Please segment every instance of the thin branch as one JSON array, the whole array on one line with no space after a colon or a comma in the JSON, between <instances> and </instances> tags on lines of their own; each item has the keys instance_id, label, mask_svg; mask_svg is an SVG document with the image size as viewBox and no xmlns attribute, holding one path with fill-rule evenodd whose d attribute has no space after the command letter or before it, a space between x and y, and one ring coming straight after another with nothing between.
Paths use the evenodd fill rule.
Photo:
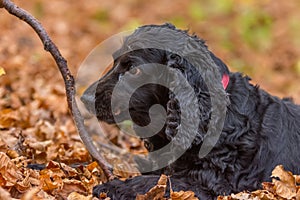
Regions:
<instances>
[{"instance_id":1,"label":"thin branch","mask_svg":"<svg viewBox=\"0 0 300 200\"><path fill-rule=\"evenodd\" d=\"M43 27L38 20L34 18L31 14L21 8L17 7L14 3L9 0L0 0L0 8L3 7L11 14L17 17L31 26L38 35L42 42L46 51L50 52L56 63L64 80L68 105L72 115L74 121L80 136L87 149L93 158L99 165L103 170L107 178L110 180L114 178L111 166L107 162L101 155L93 144L93 142L87 131L85 127L83 118L78 108L75 98L75 82L73 77L69 69L68 70L67 62L61 54L57 47L52 41Z\"/></svg>"}]
</instances>

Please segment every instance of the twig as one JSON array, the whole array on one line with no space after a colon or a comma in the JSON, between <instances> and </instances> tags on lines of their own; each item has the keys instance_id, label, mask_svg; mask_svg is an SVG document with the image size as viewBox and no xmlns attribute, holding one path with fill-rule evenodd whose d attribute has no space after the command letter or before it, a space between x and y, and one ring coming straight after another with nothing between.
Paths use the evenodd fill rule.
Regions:
<instances>
[{"instance_id":1,"label":"twig","mask_svg":"<svg viewBox=\"0 0 300 200\"><path fill-rule=\"evenodd\" d=\"M67 62L61 54L57 47L52 41L43 27L38 20L34 18L31 14L21 8L17 7L14 3L9 0L0 0L0 8L3 7L11 14L17 17L31 26L38 35L42 42L46 51L50 52L56 63L64 80L68 105L72 115L74 121L80 136L87 149L93 158L99 165L103 170L107 178L110 180L114 178L111 166L107 162L101 155L93 144L91 138L86 130L83 118L78 108L75 98L75 82L73 77L69 69L68 70Z\"/></svg>"}]
</instances>

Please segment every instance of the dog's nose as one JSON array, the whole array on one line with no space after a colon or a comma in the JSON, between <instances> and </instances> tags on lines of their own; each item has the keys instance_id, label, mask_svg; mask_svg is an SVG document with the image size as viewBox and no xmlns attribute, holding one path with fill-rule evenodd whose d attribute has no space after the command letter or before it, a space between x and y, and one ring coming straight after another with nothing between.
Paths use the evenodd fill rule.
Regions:
<instances>
[{"instance_id":1,"label":"dog's nose","mask_svg":"<svg viewBox=\"0 0 300 200\"><path fill-rule=\"evenodd\" d=\"M86 89L80 99L83 103L88 111L93 114L96 114L95 107L95 96L97 85L98 82L95 82Z\"/></svg>"}]
</instances>

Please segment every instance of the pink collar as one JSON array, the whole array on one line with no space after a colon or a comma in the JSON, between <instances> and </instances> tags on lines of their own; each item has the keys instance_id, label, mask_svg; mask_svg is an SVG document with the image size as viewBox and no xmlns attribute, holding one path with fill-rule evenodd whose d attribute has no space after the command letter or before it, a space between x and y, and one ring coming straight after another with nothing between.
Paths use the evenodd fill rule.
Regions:
<instances>
[{"instance_id":1,"label":"pink collar","mask_svg":"<svg viewBox=\"0 0 300 200\"><path fill-rule=\"evenodd\" d=\"M224 74L222 78L222 80L223 88L226 89L228 85L229 81L229 75L228 74Z\"/></svg>"}]
</instances>

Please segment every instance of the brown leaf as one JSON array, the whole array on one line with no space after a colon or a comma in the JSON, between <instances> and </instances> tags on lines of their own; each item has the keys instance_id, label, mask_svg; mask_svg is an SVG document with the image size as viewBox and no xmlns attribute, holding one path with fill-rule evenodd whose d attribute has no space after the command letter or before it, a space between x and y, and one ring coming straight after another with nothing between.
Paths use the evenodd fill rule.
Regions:
<instances>
[{"instance_id":1,"label":"brown leaf","mask_svg":"<svg viewBox=\"0 0 300 200\"><path fill-rule=\"evenodd\" d=\"M41 190L38 188L34 188L28 191L22 196L21 200L29 200L36 199L36 194Z\"/></svg>"},{"instance_id":2,"label":"brown leaf","mask_svg":"<svg viewBox=\"0 0 300 200\"><path fill-rule=\"evenodd\" d=\"M40 180L42 189L47 192L51 192L55 189L61 187L62 181L52 180L51 175L50 177L50 173L45 173L40 175Z\"/></svg>"},{"instance_id":3,"label":"brown leaf","mask_svg":"<svg viewBox=\"0 0 300 200\"><path fill-rule=\"evenodd\" d=\"M16 123L19 119L20 121L19 112L17 111L15 111L11 109L4 109L0 111L0 128L9 128L13 126L15 126Z\"/></svg>"},{"instance_id":4,"label":"brown leaf","mask_svg":"<svg viewBox=\"0 0 300 200\"><path fill-rule=\"evenodd\" d=\"M167 181L167 179L168 179L166 175L161 175L160 179L158 180L158 184L149 190L146 194L142 195L139 195L139 193L136 197L136 200L162 200L166 199L164 198Z\"/></svg>"},{"instance_id":5,"label":"brown leaf","mask_svg":"<svg viewBox=\"0 0 300 200\"><path fill-rule=\"evenodd\" d=\"M44 191L51 192L54 190L63 186L63 179L65 176L65 175L64 171L59 168L59 164L55 162L49 162L46 168L40 171L40 178L41 186Z\"/></svg>"},{"instance_id":6,"label":"brown leaf","mask_svg":"<svg viewBox=\"0 0 300 200\"><path fill-rule=\"evenodd\" d=\"M86 189L81 181L72 179L72 180L67 179L63 179L62 186L63 187L59 188L53 192L53 194L57 194L62 197L66 199L70 193L75 192L82 194L85 196L87 196L87 194Z\"/></svg>"},{"instance_id":7,"label":"brown leaf","mask_svg":"<svg viewBox=\"0 0 300 200\"><path fill-rule=\"evenodd\" d=\"M284 182L273 179L274 180L272 180L275 185L276 194L281 197L288 199L292 199L292 198L296 197L296 191L297 193L296 186L292 186L288 184L285 184Z\"/></svg>"},{"instance_id":8,"label":"brown leaf","mask_svg":"<svg viewBox=\"0 0 300 200\"><path fill-rule=\"evenodd\" d=\"M121 160L116 160L116 162L114 164L113 172L116 176L121 177L126 179L139 174L138 170L137 169L132 167L132 165L131 165L127 162L125 162Z\"/></svg>"},{"instance_id":9,"label":"brown leaf","mask_svg":"<svg viewBox=\"0 0 300 200\"><path fill-rule=\"evenodd\" d=\"M14 150L8 149L6 153L11 159L14 159L20 156L18 152Z\"/></svg>"},{"instance_id":10,"label":"brown leaf","mask_svg":"<svg viewBox=\"0 0 300 200\"><path fill-rule=\"evenodd\" d=\"M274 188L276 192L277 195L284 198L289 199L295 198L296 196L297 191L295 178L291 172L285 171L282 165L278 165L280 166L276 166L274 170L272 172L272 177L277 177L281 180L277 180L273 178L272 181L274 184Z\"/></svg>"},{"instance_id":11,"label":"brown leaf","mask_svg":"<svg viewBox=\"0 0 300 200\"><path fill-rule=\"evenodd\" d=\"M22 177L21 173L17 167L16 166L5 153L1 152L0 153L0 173L5 181L5 186L11 186L15 185L17 181L22 179ZM2 186L3 182L2 181L2 184L0 183Z\"/></svg>"},{"instance_id":12,"label":"brown leaf","mask_svg":"<svg viewBox=\"0 0 300 200\"><path fill-rule=\"evenodd\" d=\"M16 185L16 189L20 192L22 193L29 189L31 186L30 181L29 177L30 179L30 173L27 173L26 177L21 181L17 182Z\"/></svg>"},{"instance_id":13,"label":"brown leaf","mask_svg":"<svg viewBox=\"0 0 300 200\"><path fill-rule=\"evenodd\" d=\"M92 195L87 196L80 194L76 192L73 192L69 194L67 198L67 200L92 200Z\"/></svg>"},{"instance_id":14,"label":"brown leaf","mask_svg":"<svg viewBox=\"0 0 300 200\"><path fill-rule=\"evenodd\" d=\"M11 196L9 192L1 187L0 188L0 199L3 200L7 200L11 199Z\"/></svg>"},{"instance_id":15,"label":"brown leaf","mask_svg":"<svg viewBox=\"0 0 300 200\"><path fill-rule=\"evenodd\" d=\"M169 178L170 184L170 192L171 200L199 200L197 199L199 198L195 197L195 193L191 191L184 191L174 192L171 185L172 185L171 181Z\"/></svg>"},{"instance_id":16,"label":"brown leaf","mask_svg":"<svg viewBox=\"0 0 300 200\"><path fill-rule=\"evenodd\" d=\"M279 166L276 166L272 172L272 176L270 177L278 177L280 180L281 181L287 184L291 185L295 185L295 178L291 172L287 171L285 171L284 167L281 165L277 165Z\"/></svg>"},{"instance_id":17,"label":"brown leaf","mask_svg":"<svg viewBox=\"0 0 300 200\"><path fill-rule=\"evenodd\" d=\"M299 184L300 184L300 175L294 175L296 183Z\"/></svg>"},{"instance_id":18,"label":"brown leaf","mask_svg":"<svg viewBox=\"0 0 300 200\"><path fill-rule=\"evenodd\" d=\"M46 148L52 144L53 144L53 141L51 140L42 141L30 140L26 140L25 143L26 141L26 145L27 143L29 147L37 151L41 151L42 152L46 151Z\"/></svg>"},{"instance_id":19,"label":"brown leaf","mask_svg":"<svg viewBox=\"0 0 300 200\"><path fill-rule=\"evenodd\" d=\"M199 200L197 199L199 198L195 197L195 193L191 191L185 191L173 192L172 190L171 195L171 200Z\"/></svg>"},{"instance_id":20,"label":"brown leaf","mask_svg":"<svg viewBox=\"0 0 300 200\"><path fill-rule=\"evenodd\" d=\"M92 172L96 170L97 172L98 168L97 170L98 165L96 161L95 161L91 163L86 166L86 169L90 172Z\"/></svg>"},{"instance_id":21,"label":"brown leaf","mask_svg":"<svg viewBox=\"0 0 300 200\"><path fill-rule=\"evenodd\" d=\"M274 194L269 191L265 190L258 190L251 193L256 197L257 197L261 200L275 200L277 199Z\"/></svg>"},{"instance_id":22,"label":"brown leaf","mask_svg":"<svg viewBox=\"0 0 300 200\"><path fill-rule=\"evenodd\" d=\"M0 172L0 185L1 187L6 185L7 181L6 180L2 175Z\"/></svg>"},{"instance_id":23,"label":"brown leaf","mask_svg":"<svg viewBox=\"0 0 300 200\"><path fill-rule=\"evenodd\" d=\"M21 200L55 200L56 198L52 196L51 196L44 191L40 189L42 188L33 188L29 190L21 197Z\"/></svg>"},{"instance_id":24,"label":"brown leaf","mask_svg":"<svg viewBox=\"0 0 300 200\"><path fill-rule=\"evenodd\" d=\"M1 76L6 74L5 70L1 67L0 68L0 76ZM0 2L0 9L1 7L1 0Z\"/></svg>"},{"instance_id":25,"label":"brown leaf","mask_svg":"<svg viewBox=\"0 0 300 200\"><path fill-rule=\"evenodd\" d=\"M8 146L0 137L0 152L2 152L6 153L8 150Z\"/></svg>"},{"instance_id":26,"label":"brown leaf","mask_svg":"<svg viewBox=\"0 0 300 200\"><path fill-rule=\"evenodd\" d=\"M274 194L275 194L274 184L269 182L263 182L262 185L263 189L268 191Z\"/></svg>"},{"instance_id":27,"label":"brown leaf","mask_svg":"<svg viewBox=\"0 0 300 200\"><path fill-rule=\"evenodd\" d=\"M102 192L101 194L100 192L99 198L102 199L107 200L111 200L110 197L107 197L107 193Z\"/></svg>"},{"instance_id":28,"label":"brown leaf","mask_svg":"<svg viewBox=\"0 0 300 200\"><path fill-rule=\"evenodd\" d=\"M231 195L232 199L236 200L234 199L241 200L258 200L258 198L255 198L255 199L251 196L252 195L246 192L241 192L237 194L233 194Z\"/></svg>"},{"instance_id":29,"label":"brown leaf","mask_svg":"<svg viewBox=\"0 0 300 200\"><path fill-rule=\"evenodd\" d=\"M232 200L232 197L230 196L218 196L217 200Z\"/></svg>"},{"instance_id":30,"label":"brown leaf","mask_svg":"<svg viewBox=\"0 0 300 200\"><path fill-rule=\"evenodd\" d=\"M300 200L300 187L298 185L297 189L296 200Z\"/></svg>"}]
</instances>

